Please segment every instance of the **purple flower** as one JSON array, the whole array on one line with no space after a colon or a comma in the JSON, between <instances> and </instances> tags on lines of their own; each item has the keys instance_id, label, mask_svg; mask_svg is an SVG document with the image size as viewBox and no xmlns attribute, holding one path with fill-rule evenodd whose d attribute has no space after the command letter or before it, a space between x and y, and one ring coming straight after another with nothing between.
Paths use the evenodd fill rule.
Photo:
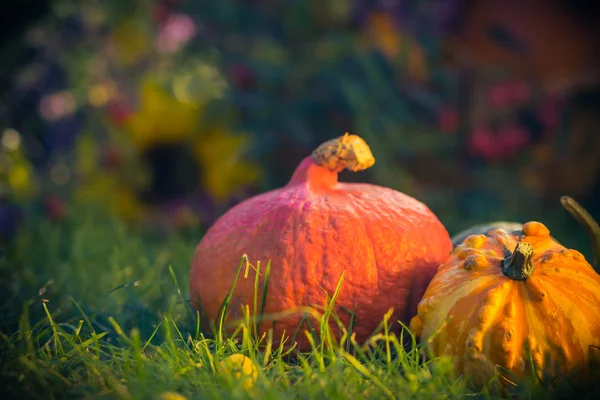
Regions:
<instances>
[{"instance_id":1,"label":"purple flower","mask_svg":"<svg viewBox=\"0 0 600 400\"><path fill-rule=\"evenodd\" d=\"M17 229L18 223L21 217L21 210L16 206L11 204L7 204L3 201L0 201L0 238L6 238L10 237L14 235Z\"/></svg>"}]
</instances>

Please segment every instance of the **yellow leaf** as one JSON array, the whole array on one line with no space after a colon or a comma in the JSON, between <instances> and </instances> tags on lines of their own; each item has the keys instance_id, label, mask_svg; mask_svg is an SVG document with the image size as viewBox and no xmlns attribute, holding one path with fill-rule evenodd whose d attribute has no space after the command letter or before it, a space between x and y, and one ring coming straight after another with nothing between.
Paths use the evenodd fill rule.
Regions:
<instances>
[{"instance_id":1,"label":"yellow leaf","mask_svg":"<svg viewBox=\"0 0 600 400\"><path fill-rule=\"evenodd\" d=\"M201 110L178 101L164 90L156 83L150 80L145 80L140 90L140 110L130 117L126 123L132 137L134 144L141 148L147 148L157 143L167 143L178 142L199 134L199 122L201 114Z\"/></svg>"},{"instance_id":2,"label":"yellow leaf","mask_svg":"<svg viewBox=\"0 0 600 400\"><path fill-rule=\"evenodd\" d=\"M218 201L224 200L241 186L255 182L260 177L260 168L257 164L248 162L243 160L243 153L249 142L249 137L240 134L233 135L222 129L218 129L197 142L194 147L194 153L199 161L201 166L203 182L209 194Z\"/></svg>"}]
</instances>

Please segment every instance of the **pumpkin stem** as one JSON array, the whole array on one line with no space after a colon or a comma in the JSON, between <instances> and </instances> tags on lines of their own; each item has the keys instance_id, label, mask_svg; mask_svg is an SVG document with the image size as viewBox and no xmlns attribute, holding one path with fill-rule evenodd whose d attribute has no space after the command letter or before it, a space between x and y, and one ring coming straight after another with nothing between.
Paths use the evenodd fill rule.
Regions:
<instances>
[{"instance_id":1,"label":"pumpkin stem","mask_svg":"<svg viewBox=\"0 0 600 400\"><path fill-rule=\"evenodd\" d=\"M534 251L532 245L524 241L519 241L515 249L512 254L506 257L503 261L502 269L504 274L505 275L514 280L525 280L531 276L534 271L534 267L531 261Z\"/></svg>"},{"instance_id":2,"label":"pumpkin stem","mask_svg":"<svg viewBox=\"0 0 600 400\"><path fill-rule=\"evenodd\" d=\"M312 152L312 159L316 164L333 172L339 172L345 169L355 172L369 168L374 164L375 160L373 155L367 143L359 136L346 133L345 135L325 142Z\"/></svg>"},{"instance_id":3,"label":"pumpkin stem","mask_svg":"<svg viewBox=\"0 0 600 400\"><path fill-rule=\"evenodd\" d=\"M560 200L562 206L572 216L584 227L591 241L595 260L594 264L597 272L600 270L600 226L592 216L579 203L569 196L562 196Z\"/></svg>"}]
</instances>

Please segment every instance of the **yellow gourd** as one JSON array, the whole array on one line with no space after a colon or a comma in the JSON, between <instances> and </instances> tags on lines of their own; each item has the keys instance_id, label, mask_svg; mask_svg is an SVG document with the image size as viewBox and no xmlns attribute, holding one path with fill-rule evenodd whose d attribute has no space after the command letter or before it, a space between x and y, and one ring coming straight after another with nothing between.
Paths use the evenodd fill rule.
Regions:
<instances>
[{"instance_id":1,"label":"yellow gourd","mask_svg":"<svg viewBox=\"0 0 600 400\"><path fill-rule=\"evenodd\" d=\"M595 355L600 344L600 277L579 251L567 249L552 238L547 227L539 222L532 221L523 225L522 230L509 232L496 228L483 235L471 235L455 248L447 262L441 265L418 306L418 315L413 318L410 325L412 331L423 341L428 341L433 356L448 355L453 358L456 372L466 377L477 386L484 384L498 371L503 383L520 379L531 374L532 370L546 383L562 378L580 368L580 379L584 380L596 371L588 370L588 363ZM598 226L588 214L569 197L562 198L563 206L583 222L595 241L595 250L600 249L600 238Z\"/></svg>"}]
</instances>

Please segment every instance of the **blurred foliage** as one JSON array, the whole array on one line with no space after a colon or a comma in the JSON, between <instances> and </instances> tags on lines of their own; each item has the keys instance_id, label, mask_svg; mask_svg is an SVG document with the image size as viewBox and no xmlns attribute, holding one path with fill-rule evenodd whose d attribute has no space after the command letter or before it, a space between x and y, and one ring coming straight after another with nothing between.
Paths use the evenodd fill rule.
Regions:
<instances>
[{"instance_id":1,"label":"blurred foliage","mask_svg":"<svg viewBox=\"0 0 600 400\"><path fill-rule=\"evenodd\" d=\"M585 141L595 134L593 119L570 101L571 95L553 94L498 67L489 70L446 60L449 53L459 59L461 52L453 37L457 23L464 23L467 2L438 0L390 2L358 0L313 1L233 0L206 2L187 0L86 1L56 0L45 19L28 30L20 47L29 55L14 78L14 84L0 96L0 115L4 116L0 169L4 207L2 211L3 232L8 233L17 216L14 205L28 204L27 210L38 209L59 217L76 201L95 202L128 220L170 228L192 225L206 226L229 207L247 196L285 184L299 161L322 141L349 131L365 137L378 161L369 172L343 175L343 179L369 181L405 192L425 202L453 232L482 221L540 219L571 246L584 236L559 205L560 194L577 195L585 206L597 204L592 192L600 168L598 141Z\"/></svg>"}]
</instances>

